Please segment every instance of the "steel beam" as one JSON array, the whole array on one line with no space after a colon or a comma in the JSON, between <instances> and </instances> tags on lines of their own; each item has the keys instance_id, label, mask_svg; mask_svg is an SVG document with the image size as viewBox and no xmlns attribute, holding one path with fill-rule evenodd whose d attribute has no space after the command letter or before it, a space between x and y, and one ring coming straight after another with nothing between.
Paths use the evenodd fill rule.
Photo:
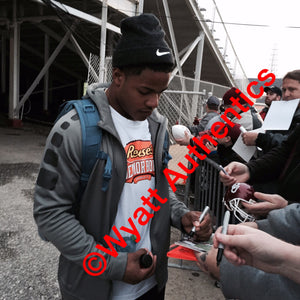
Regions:
<instances>
[{"instance_id":1,"label":"steel beam","mask_svg":"<svg viewBox=\"0 0 300 300\"><path fill-rule=\"evenodd\" d=\"M44 77L44 84L43 103L43 109L44 111L48 111L48 102L49 84L49 70L47 70ZM50 44L49 37L46 33L44 36L44 64L46 64L49 58L49 46Z\"/></svg>"},{"instance_id":2,"label":"steel beam","mask_svg":"<svg viewBox=\"0 0 300 300\"><path fill-rule=\"evenodd\" d=\"M201 72L202 68L203 52L204 45L205 35L203 31L200 32L199 37L200 39L198 45L196 61L195 78L193 90L195 91L199 91L200 87ZM192 106L191 110L192 112L196 112L197 110L197 105L199 97L200 96L194 95L192 99ZM200 113L200 117L203 113L202 111L203 107L202 104L201 106Z\"/></svg>"},{"instance_id":3,"label":"steel beam","mask_svg":"<svg viewBox=\"0 0 300 300\"><path fill-rule=\"evenodd\" d=\"M198 44L201 39L201 36L199 36L187 47L185 47L185 50L181 52L184 53L184 54L180 61L180 66L184 66L183 65L187 59L188 59L192 52ZM178 69L177 67L173 70L171 78L173 78L178 71Z\"/></svg>"},{"instance_id":4,"label":"steel beam","mask_svg":"<svg viewBox=\"0 0 300 300\"><path fill-rule=\"evenodd\" d=\"M198 8L197 1L195 0L186 0L186 2L189 6L196 19L198 20L197 24L199 24L199 30L203 30L207 39L211 46L219 62L222 67L225 74L232 86L236 86L233 78L225 62L211 33L203 17Z\"/></svg>"},{"instance_id":5,"label":"steel beam","mask_svg":"<svg viewBox=\"0 0 300 300\"><path fill-rule=\"evenodd\" d=\"M15 0L13 2L13 17L12 24L10 30L10 68L9 75L10 73L9 80L9 119L13 120L19 118L18 114L18 110L16 109L19 97L19 83L20 51L20 24L17 23L16 18L17 4Z\"/></svg>"},{"instance_id":6,"label":"steel beam","mask_svg":"<svg viewBox=\"0 0 300 300\"><path fill-rule=\"evenodd\" d=\"M1 92L4 93L6 92L6 36L5 32L2 32L1 37Z\"/></svg>"},{"instance_id":7,"label":"steel beam","mask_svg":"<svg viewBox=\"0 0 300 300\"><path fill-rule=\"evenodd\" d=\"M144 1L130 0L92 0L95 2L102 2L106 1L108 6L118 11L119 11L125 15L130 17L135 15L136 7L137 3L143 2Z\"/></svg>"},{"instance_id":8,"label":"steel beam","mask_svg":"<svg viewBox=\"0 0 300 300\"><path fill-rule=\"evenodd\" d=\"M101 31L100 48L100 57L99 76L99 82L104 82L105 74L105 63L106 43L106 32L107 28L106 28L108 9L107 4L107 0L103 0L102 5L102 19L103 23L101 27Z\"/></svg>"},{"instance_id":9,"label":"steel beam","mask_svg":"<svg viewBox=\"0 0 300 300\"><path fill-rule=\"evenodd\" d=\"M182 86L182 90L186 90L185 80L183 74L182 68L181 68L177 45L174 31L169 8L167 0L163 0L163 4L170 35L174 52L175 59L177 67L180 77L181 84ZM188 102L187 98L184 94L180 97L182 97L181 102L181 107L183 99L185 100L188 113L189 116L190 114ZM180 114L179 121L179 125L180 123L181 115ZM175 74L172 74L171 79L172 79Z\"/></svg>"},{"instance_id":10,"label":"steel beam","mask_svg":"<svg viewBox=\"0 0 300 300\"><path fill-rule=\"evenodd\" d=\"M137 13L138 15L143 13L144 5L144 0L139 0L138 2Z\"/></svg>"},{"instance_id":11,"label":"steel beam","mask_svg":"<svg viewBox=\"0 0 300 300\"><path fill-rule=\"evenodd\" d=\"M64 11L64 12L69 13L69 14L84 20L91 23L101 26L103 25L103 21L100 19L92 15L88 14L76 9L69 6L53 0L50 1L56 6ZM120 28L112 24L108 23L106 24L107 28L107 29L120 34ZM41 0L32 0L42 4L46 4Z\"/></svg>"}]
</instances>

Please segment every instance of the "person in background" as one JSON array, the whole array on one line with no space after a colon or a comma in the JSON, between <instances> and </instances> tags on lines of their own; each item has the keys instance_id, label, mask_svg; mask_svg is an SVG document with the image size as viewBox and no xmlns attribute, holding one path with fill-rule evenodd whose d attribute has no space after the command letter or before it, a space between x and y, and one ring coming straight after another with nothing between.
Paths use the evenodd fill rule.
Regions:
<instances>
[{"instance_id":1,"label":"person in background","mask_svg":"<svg viewBox=\"0 0 300 300\"><path fill-rule=\"evenodd\" d=\"M296 126L300 121L300 101L298 107L294 115L290 126L287 131L266 131L265 133L251 132L247 132L242 134L243 141L246 145L251 146L256 146L262 149L263 153L267 153L269 151L274 147L279 146L283 141L287 139L288 135L293 131ZM300 70L295 70L290 72L289 72L283 77L282 88L282 100L287 101L296 99L300 99ZM284 110L281 115L284 116Z\"/></svg>"},{"instance_id":2,"label":"person in background","mask_svg":"<svg viewBox=\"0 0 300 300\"><path fill-rule=\"evenodd\" d=\"M191 126L191 128L189 128L191 132L194 136L197 136L199 132L201 132L205 130L205 128L210 120L216 116L220 115L219 114L219 110L220 100L216 97L212 95L212 96L209 97L206 103L205 108L206 113L204 115L197 125Z\"/></svg>"},{"instance_id":3,"label":"person in background","mask_svg":"<svg viewBox=\"0 0 300 300\"><path fill-rule=\"evenodd\" d=\"M206 103L206 113L201 120L198 126L197 125L198 132L204 131L207 124L212 118L219 115L219 112L220 100L216 97L212 95L212 96L209 97Z\"/></svg>"},{"instance_id":4,"label":"person in background","mask_svg":"<svg viewBox=\"0 0 300 300\"><path fill-rule=\"evenodd\" d=\"M224 166L228 165L230 162L235 161L244 162L244 161L232 148L235 143L239 137L241 133L240 129L241 125L239 124L234 124L233 128L229 124L225 124L224 128L217 133L220 134L220 135L224 133L225 128L226 128L228 132L226 136L222 138L216 138L217 142L218 142L217 149L218 160L221 165ZM218 126L216 126L215 128L216 132L218 130Z\"/></svg>"},{"instance_id":5,"label":"person in background","mask_svg":"<svg viewBox=\"0 0 300 300\"><path fill-rule=\"evenodd\" d=\"M254 107L249 105L242 97L241 99L240 96L241 95L236 92L237 88L233 87L231 89L226 92L223 96L223 102L225 110L229 108L231 108L235 110L241 117L240 119L234 116L233 115L231 121L235 123L239 124L244 127L247 131L259 128L263 125L263 121L260 116L257 112ZM240 98L240 99L239 102L244 108L250 108L246 111L244 111L236 105L233 105L232 100L231 102L231 97L235 98Z\"/></svg>"},{"instance_id":6,"label":"person in background","mask_svg":"<svg viewBox=\"0 0 300 300\"><path fill-rule=\"evenodd\" d=\"M162 172L167 166L166 158L168 149L167 124L167 119L157 112L160 94L168 87L171 72L174 67L174 57L164 38L165 34L158 19L153 14L142 14L121 20L121 37L114 51L112 61L113 67L112 82L108 85L96 84L87 88L87 93L98 109L101 118L98 124L103 132L101 148L110 157L112 173L107 191L101 190L105 168L105 161L99 158L90 174L88 183L80 199L79 211L76 215L73 209L78 197L82 162L81 139L81 125L76 111L72 110L63 116L54 126L48 138L36 185L34 200L34 216L40 236L44 239L53 243L60 252L58 279L63 300L78 300L105 299L121 300L136 299L142 300L155 299L164 299L164 292L167 279L167 252L169 248L170 224L188 233L196 225L195 238L201 240L207 240L213 232L210 217L206 216L200 227L198 220L201 213L190 211L184 204L171 194L167 180ZM83 264L86 256L97 250L106 260L107 266L100 276L92 276L85 271ZM114 228L120 228L119 234L126 243L126 247L119 247L116 257L95 247L99 244L108 248L105 237L109 236L118 241ZM140 257L148 252L154 261L149 267L143 268L140 264ZM149 194L150 190L157 191L157 196ZM130 240L135 240L130 248L128 244ZM129 231L122 230L125 226Z\"/></svg>"},{"instance_id":7,"label":"person in background","mask_svg":"<svg viewBox=\"0 0 300 300\"><path fill-rule=\"evenodd\" d=\"M269 87L265 87L264 90L266 94L265 98L265 102L266 106L260 111L260 115L263 120L264 120L272 102L274 101L278 101L281 99L282 95L281 89L276 86L273 86Z\"/></svg>"}]
</instances>

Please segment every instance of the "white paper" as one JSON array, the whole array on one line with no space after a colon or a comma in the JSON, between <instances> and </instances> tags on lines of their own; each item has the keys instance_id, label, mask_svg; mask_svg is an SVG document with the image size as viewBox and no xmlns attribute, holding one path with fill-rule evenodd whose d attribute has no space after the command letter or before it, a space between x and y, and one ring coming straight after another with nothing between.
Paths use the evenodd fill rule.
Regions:
<instances>
[{"instance_id":1,"label":"white paper","mask_svg":"<svg viewBox=\"0 0 300 300\"><path fill-rule=\"evenodd\" d=\"M233 146L232 149L233 150L243 159L247 162L250 160L256 151L256 146L249 146L245 145L242 139L242 136L241 133L239 137Z\"/></svg>"},{"instance_id":2,"label":"white paper","mask_svg":"<svg viewBox=\"0 0 300 300\"><path fill-rule=\"evenodd\" d=\"M265 130L288 130L290 126L293 117L298 105L300 99L293 99L295 100L283 101L272 101L271 105L264 121L262 128Z\"/></svg>"},{"instance_id":3,"label":"white paper","mask_svg":"<svg viewBox=\"0 0 300 300\"><path fill-rule=\"evenodd\" d=\"M233 146L232 149L243 159L247 162L250 160L258 148L259 147L253 146L249 146L245 145L242 139L242 134L240 134L240 135L236 142ZM250 132L265 133L265 130L261 127L251 131L247 131ZM241 133L246 132L247 132L241 125Z\"/></svg>"}]
</instances>

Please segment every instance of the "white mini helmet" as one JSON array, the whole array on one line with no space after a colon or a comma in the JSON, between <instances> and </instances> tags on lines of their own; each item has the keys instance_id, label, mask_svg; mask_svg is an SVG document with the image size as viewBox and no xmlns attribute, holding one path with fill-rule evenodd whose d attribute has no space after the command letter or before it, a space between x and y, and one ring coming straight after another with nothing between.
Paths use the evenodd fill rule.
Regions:
<instances>
[{"instance_id":1,"label":"white mini helmet","mask_svg":"<svg viewBox=\"0 0 300 300\"><path fill-rule=\"evenodd\" d=\"M250 203L254 203L256 202L256 198L254 196L254 192L255 192L253 187L245 183L235 183L235 184L228 188L224 196L223 201L223 202L228 210L233 211L234 214L237 219L241 222L250 222L255 221L255 217L254 216L249 214L245 211L243 209L243 202Z\"/></svg>"}]
</instances>

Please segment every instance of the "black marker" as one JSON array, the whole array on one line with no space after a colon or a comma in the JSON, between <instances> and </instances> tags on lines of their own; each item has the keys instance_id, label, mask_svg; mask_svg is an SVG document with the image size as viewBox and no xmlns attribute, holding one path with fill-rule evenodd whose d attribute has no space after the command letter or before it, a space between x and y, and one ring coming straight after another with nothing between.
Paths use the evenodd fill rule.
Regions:
<instances>
[{"instance_id":1,"label":"black marker","mask_svg":"<svg viewBox=\"0 0 300 300\"><path fill-rule=\"evenodd\" d=\"M151 256L147 253L146 253L140 256L140 267L143 268L148 268L152 265L152 261L153 261Z\"/></svg>"},{"instance_id":2,"label":"black marker","mask_svg":"<svg viewBox=\"0 0 300 300\"><path fill-rule=\"evenodd\" d=\"M222 231L221 233L226 235L227 233L228 226L230 217L230 212L227 210L225 213L223 221ZM217 265L218 267L222 259L224 249L224 245L221 243L219 243L217 255Z\"/></svg>"},{"instance_id":3,"label":"black marker","mask_svg":"<svg viewBox=\"0 0 300 300\"><path fill-rule=\"evenodd\" d=\"M206 215L209 211L210 210L209 206L206 206L201 214L199 218L199 223L201 223ZM195 226L193 226L193 227L189 234L187 234L191 237L193 236L196 230Z\"/></svg>"}]
</instances>

